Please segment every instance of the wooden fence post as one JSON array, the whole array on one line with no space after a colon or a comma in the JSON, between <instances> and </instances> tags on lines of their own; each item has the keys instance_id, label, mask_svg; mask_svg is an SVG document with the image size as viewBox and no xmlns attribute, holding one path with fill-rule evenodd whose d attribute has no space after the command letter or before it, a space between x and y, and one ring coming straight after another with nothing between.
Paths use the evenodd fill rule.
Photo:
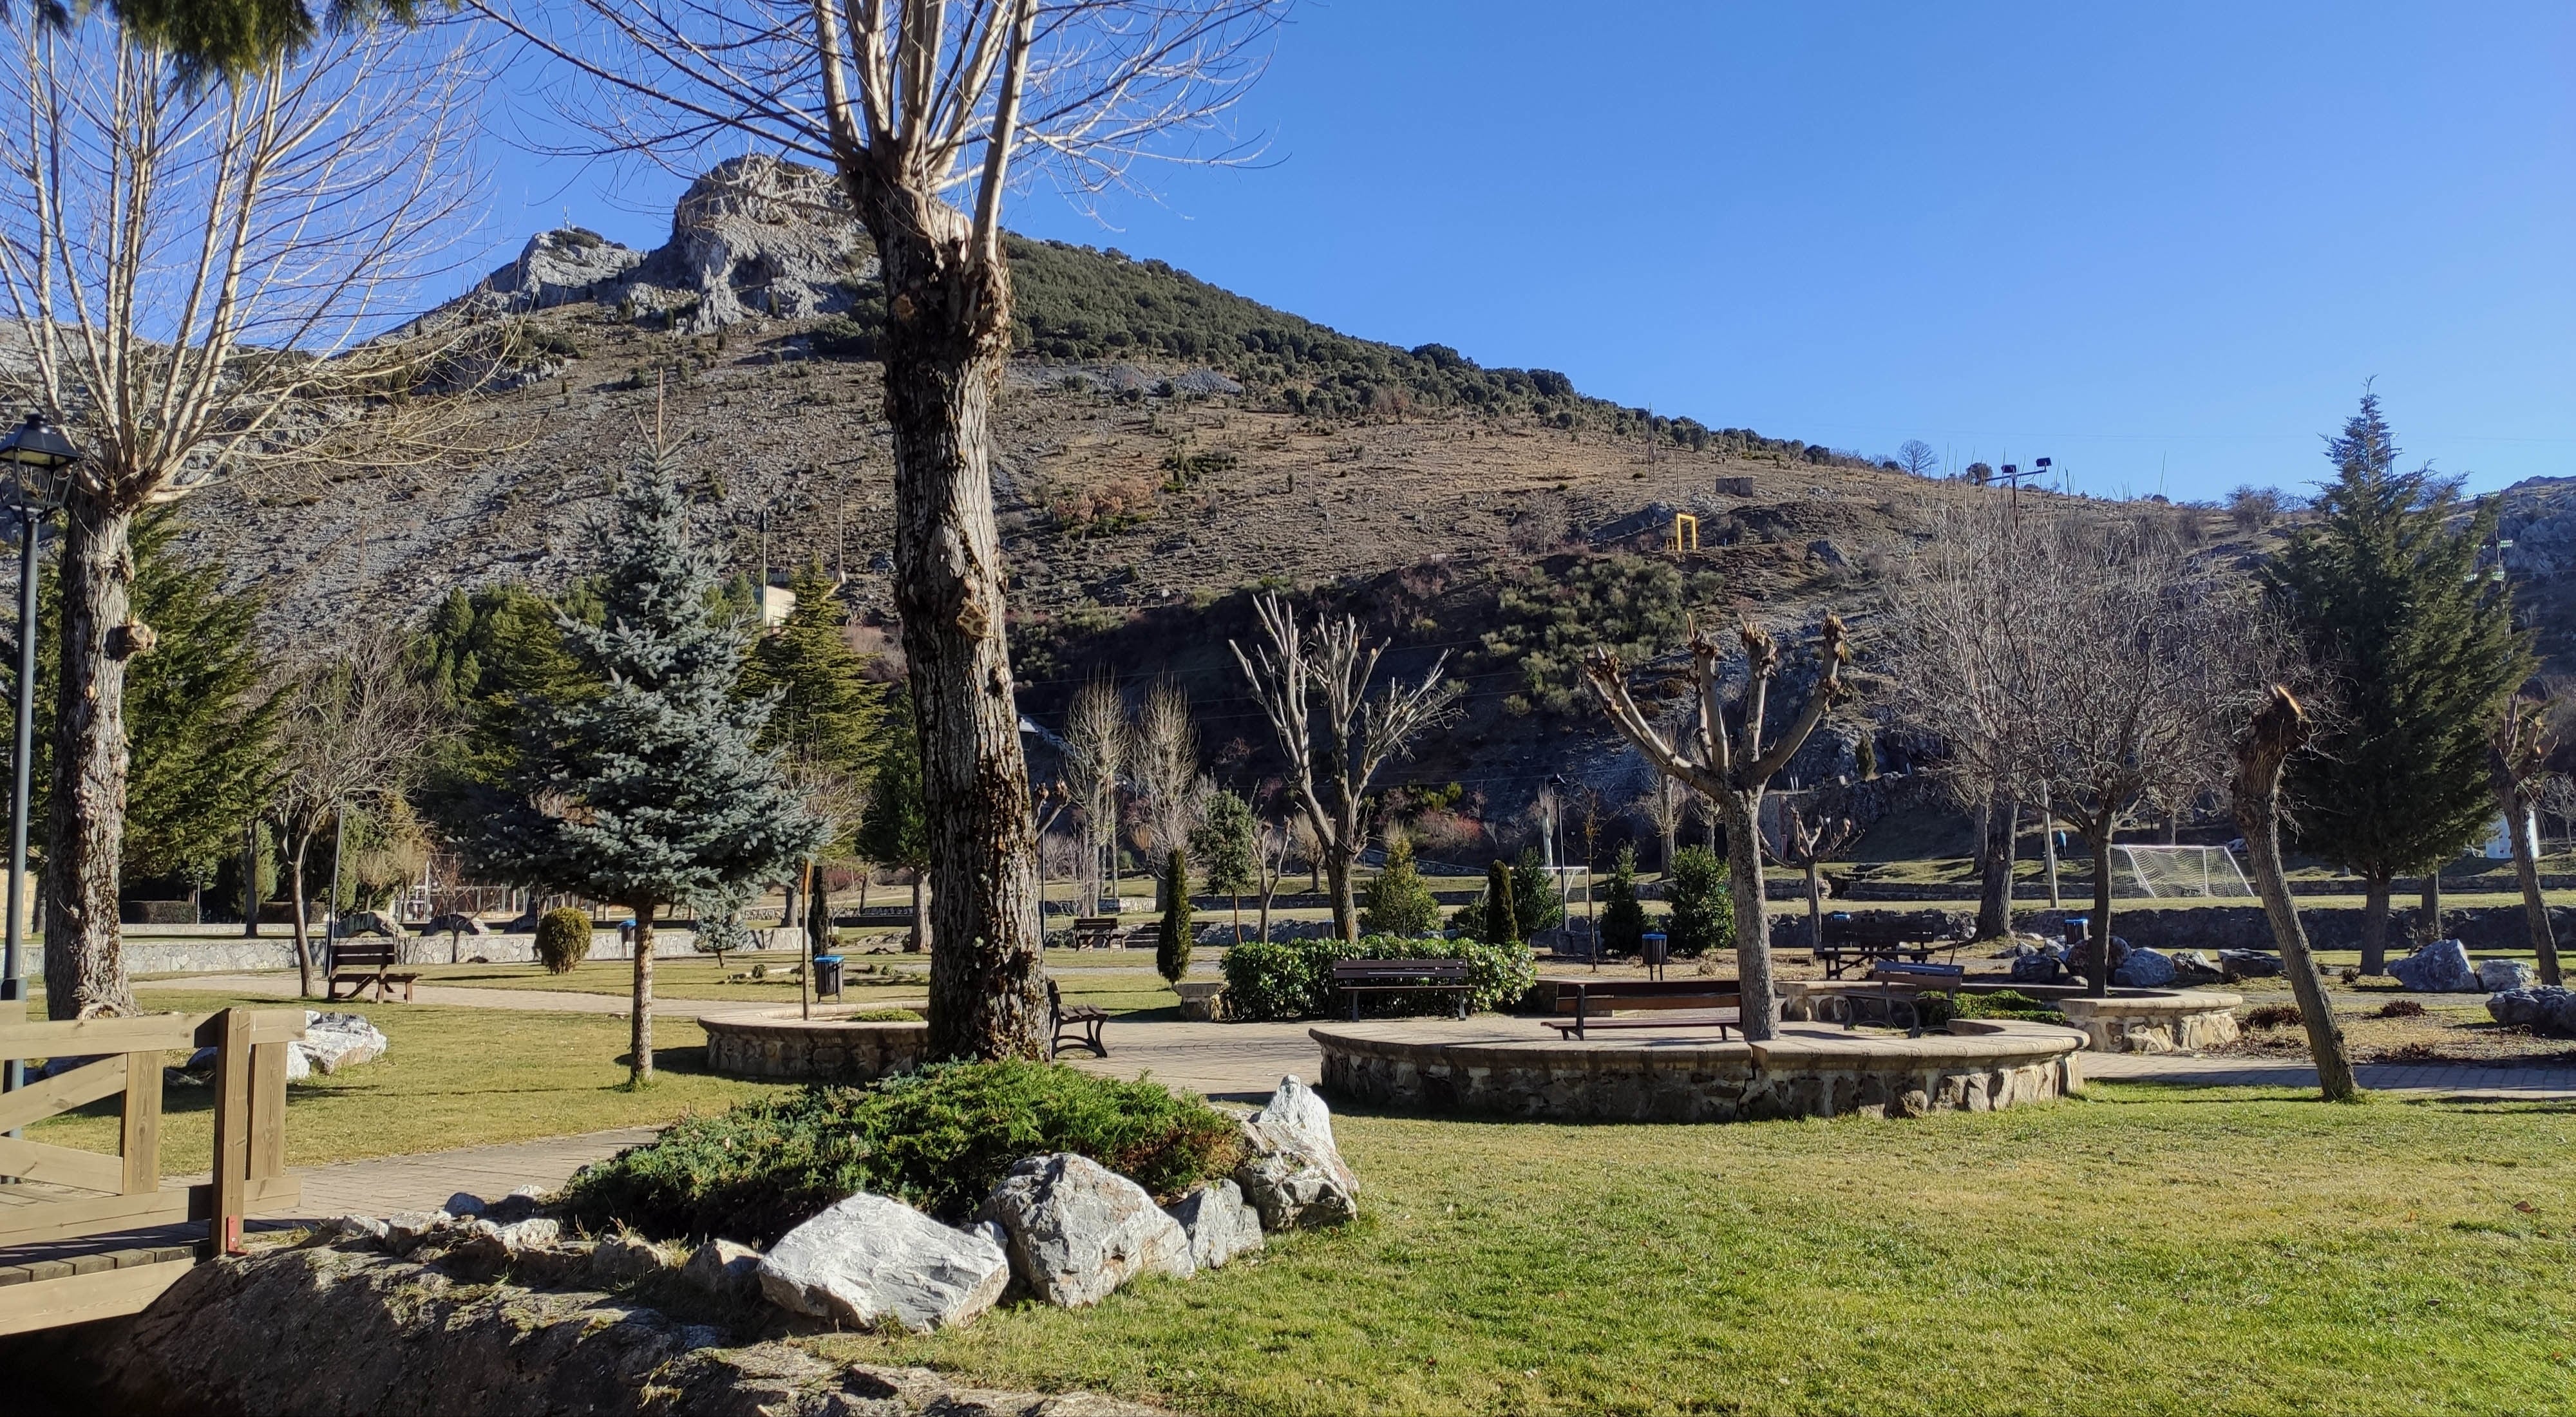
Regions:
<instances>
[{"instance_id":1,"label":"wooden fence post","mask_svg":"<svg viewBox=\"0 0 2576 1417\"><path fill-rule=\"evenodd\" d=\"M157 1051L126 1054L127 1076L122 1105L120 1151L123 1163L123 1194L131 1195L157 1193L160 1183L158 1148L163 1102L163 1055Z\"/></svg>"},{"instance_id":2,"label":"wooden fence post","mask_svg":"<svg viewBox=\"0 0 2576 1417\"><path fill-rule=\"evenodd\" d=\"M250 1010L234 1006L218 1016L212 1187L208 1240L211 1255L240 1254L247 1185L251 1174L255 1066L249 1041L252 1019Z\"/></svg>"}]
</instances>

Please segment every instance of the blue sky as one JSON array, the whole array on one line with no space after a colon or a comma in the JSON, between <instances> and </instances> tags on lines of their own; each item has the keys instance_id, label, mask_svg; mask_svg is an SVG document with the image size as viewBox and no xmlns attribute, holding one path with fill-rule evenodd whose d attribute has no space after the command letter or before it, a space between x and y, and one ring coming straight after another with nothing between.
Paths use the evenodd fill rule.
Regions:
<instances>
[{"instance_id":1,"label":"blue sky","mask_svg":"<svg viewBox=\"0 0 2576 1417\"><path fill-rule=\"evenodd\" d=\"M1598 4L1340 0L1300 5L1238 124L1268 138L1268 162L1251 170L1168 169L1155 200L1119 200L1095 221L1041 188L1016 199L1017 229L1162 258L1217 284L1367 338L1452 344L1483 363L1564 369L1586 393L1724 425L1878 452L1918 436L1958 462L2051 455L2084 492L2210 497L2244 481L2300 488L2326 473L2318 443L2374 377L2405 450L2488 489L2531 475L2576 475L2576 5ZM496 260L562 213L638 246L661 241L677 178L511 154L494 180Z\"/></svg>"}]
</instances>

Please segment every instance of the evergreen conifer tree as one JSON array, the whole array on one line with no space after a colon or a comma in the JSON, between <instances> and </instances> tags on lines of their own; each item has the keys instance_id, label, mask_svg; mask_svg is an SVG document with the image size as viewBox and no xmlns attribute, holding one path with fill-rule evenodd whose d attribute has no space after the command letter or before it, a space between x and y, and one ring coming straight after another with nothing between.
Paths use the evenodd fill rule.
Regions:
<instances>
[{"instance_id":1,"label":"evergreen conifer tree","mask_svg":"<svg viewBox=\"0 0 2576 1417\"><path fill-rule=\"evenodd\" d=\"M1524 848L1513 870L1513 901L1519 939L1528 941L1564 922L1564 906L1556 875L1547 866L1543 855L1536 846Z\"/></svg>"},{"instance_id":2,"label":"evergreen conifer tree","mask_svg":"<svg viewBox=\"0 0 2576 1417\"><path fill-rule=\"evenodd\" d=\"M1169 852L1162 881L1165 903L1157 931L1157 970L1168 983L1177 984L1188 970L1194 941L1193 913L1186 853L1176 847Z\"/></svg>"},{"instance_id":3,"label":"evergreen conifer tree","mask_svg":"<svg viewBox=\"0 0 2576 1417\"><path fill-rule=\"evenodd\" d=\"M774 878L819 846L823 827L783 785L776 757L757 748L771 702L736 696L744 639L736 623L709 615L718 580L715 557L691 533L686 502L670 473L670 446L662 443L620 492L618 520L609 533L602 624L563 621L562 630L579 664L607 686L596 696L542 706L522 734L513 800L486 826L480 844L485 861L515 879L617 902L635 913L631 1078L640 1085L652 1080L652 931L657 912L669 905Z\"/></svg>"},{"instance_id":4,"label":"evergreen conifer tree","mask_svg":"<svg viewBox=\"0 0 2576 1417\"><path fill-rule=\"evenodd\" d=\"M1691 958L1734 946L1735 925L1727 864L1706 847L1688 847L1677 852L1668 878L1671 906L1667 924L1668 943L1673 954Z\"/></svg>"},{"instance_id":5,"label":"evergreen conifer tree","mask_svg":"<svg viewBox=\"0 0 2576 1417\"><path fill-rule=\"evenodd\" d=\"M871 793L854 846L862 860L913 873L913 926L905 948L918 953L929 945L928 893L929 843L917 739L910 710L900 706L886 718L885 746L875 766Z\"/></svg>"},{"instance_id":6,"label":"evergreen conifer tree","mask_svg":"<svg viewBox=\"0 0 2576 1417\"><path fill-rule=\"evenodd\" d=\"M1427 933L1438 924L1440 913L1436 900L1417 867L1411 837L1400 831L1393 833L1387 846L1384 865L1363 895L1359 927L1366 933L1409 938Z\"/></svg>"},{"instance_id":7,"label":"evergreen conifer tree","mask_svg":"<svg viewBox=\"0 0 2576 1417\"><path fill-rule=\"evenodd\" d=\"M744 666L742 689L746 695L769 695L778 700L762 733L761 747L780 751L811 769L829 770L861 790L885 747L886 689L866 676L867 659L850 646L843 633L843 617L835 589L818 562L812 562L791 582L796 604L778 629L757 639Z\"/></svg>"},{"instance_id":8,"label":"evergreen conifer tree","mask_svg":"<svg viewBox=\"0 0 2576 1417\"><path fill-rule=\"evenodd\" d=\"M2395 446L2375 395L2365 394L2358 411L2327 444L2338 477L2317 496L2317 522L2297 529L2268 575L2271 589L2313 656L2340 684L2339 713L2309 751L2292 759L2287 782L2299 846L2364 879L2363 972L2383 973L2390 887L2398 874L2438 868L2488 831L2496 809L2488 769L2487 736L2505 700L2533 670L2529 640L2514 630L2505 586L2481 572L2480 551L2497 523L2491 502L2461 518L2456 484L2425 469L2399 471Z\"/></svg>"},{"instance_id":9,"label":"evergreen conifer tree","mask_svg":"<svg viewBox=\"0 0 2576 1417\"><path fill-rule=\"evenodd\" d=\"M1482 919L1476 933L1481 941L1492 944L1514 944L1523 941L1513 901L1513 871L1508 863L1497 858L1489 864Z\"/></svg>"},{"instance_id":10,"label":"evergreen conifer tree","mask_svg":"<svg viewBox=\"0 0 2576 1417\"><path fill-rule=\"evenodd\" d=\"M1226 893L1231 901L1235 941L1242 941L1240 895L1259 886L1259 823L1249 803L1238 793L1220 790L1207 796L1201 823L1191 832L1191 853L1204 870L1207 889Z\"/></svg>"},{"instance_id":11,"label":"evergreen conifer tree","mask_svg":"<svg viewBox=\"0 0 2576 1417\"><path fill-rule=\"evenodd\" d=\"M1638 954L1642 948L1642 936L1647 930L1647 917L1637 892L1637 862L1634 848L1623 846L1617 856L1612 876L1607 886L1600 931L1604 952L1624 956Z\"/></svg>"}]
</instances>

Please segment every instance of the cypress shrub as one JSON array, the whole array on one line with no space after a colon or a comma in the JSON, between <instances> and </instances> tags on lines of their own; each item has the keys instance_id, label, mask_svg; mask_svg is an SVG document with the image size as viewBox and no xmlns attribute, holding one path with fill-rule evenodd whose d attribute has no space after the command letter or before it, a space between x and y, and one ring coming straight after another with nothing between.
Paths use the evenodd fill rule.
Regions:
<instances>
[{"instance_id":1,"label":"cypress shrub","mask_svg":"<svg viewBox=\"0 0 2576 1417\"><path fill-rule=\"evenodd\" d=\"M1510 865L1499 859L1490 862L1484 905L1484 918L1476 932L1479 938L1492 943L1519 943L1523 938L1513 903L1513 877Z\"/></svg>"},{"instance_id":2,"label":"cypress shrub","mask_svg":"<svg viewBox=\"0 0 2576 1417\"><path fill-rule=\"evenodd\" d=\"M547 911L538 921L534 944L535 953L551 974L567 974L585 960L592 938L592 921L587 911L571 906Z\"/></svg>"},{"instance_id":3,"label":"cypress shrub","mask_svg":"<svg viewBox=\"0 0 2576 1417\"><path fill-rule=\"evenodd\" d=\"M1163 883L1165 903L1157 934L1157 970L1168 983L1177 984L1186 973L1189 966L1194 934L1186 856L1176 847L1169 854Z\"/></svg>"},{"instance_id":4,"label":"cypress shrub","mask_svg":"<svg viewBox=\"0 0 2576 1417\"><path fill-rule=\"evenodd\" d=\"M1647 931L1648 919L1636 891L1636 855L1633 847L1622 847L1616 859L1613 875L1608 885L1600 926L1603 948L1608 953L1625 956L1639 954L1642 948L1642 935Z\"/></svg>"},{"instance_id":5,"label":"cypress shrub","mask_svg":"<svg viewBox=\"0 0 2576 1417\"><path fill-rule=\"evenodd\" d=\"M1734 946L1734 921L1725 863L1706 847L1692 847L1677 851L1669 874L1671 912L1667 931L1672 954L1690 958Z\"/></svg>"}]
</instances>

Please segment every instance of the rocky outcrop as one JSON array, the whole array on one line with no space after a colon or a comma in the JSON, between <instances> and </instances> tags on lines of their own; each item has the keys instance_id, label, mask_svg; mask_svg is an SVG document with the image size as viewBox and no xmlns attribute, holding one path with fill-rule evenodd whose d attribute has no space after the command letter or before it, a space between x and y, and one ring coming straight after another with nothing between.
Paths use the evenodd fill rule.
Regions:
<instances>
[{"instance_id":1,"label":"rocky outcrop","mask_svg":"<svg viewBox=\"0 0 2576 1417\"><path fill-rule=\"evenodd\" d=\"M539 1412L610 1417L920 1417L931 1413L1006 1417L1153 1417L1156 1410L1088 1394L1051 1395L970 1388L923 1369L839 1365L781 1341L729 1348L724 1332L590 1292L543 1293L507 1284L467 1283L433 1268L377 1254L315 1246L198 1266L138 1318L92 1340L105 1389L102 1409L122 1412L297 1417L522 1417Z\"/></svg>"},{"instance_id":2,"label":"rocky outcrop","mask_svg":"<svg viewBox=\"0 0 2576 1417\"><path fill-rule=\"evenodd\" d=\"M1014 1275L1034 1296L1063 1308L1092 1305L1140 1275L1154 1274L1188 1279L1194 1272L1190 1238L1181 1224L1156 1206L1152 1196L1133 1181L1082 1155L1060 1153L1029 1157L1016 1164L992 1192L985 1214L1002 1228Z\"/></svg>"},{"instance_id":3,"label":"rocky outcrop","mask_svg":"<svg viewBox=\"0 0 2576 1417\"><path fill-rule=\"evenodd\" d=\"M2576 1037L2576 991L2556 986L2542 986L2494 993L2486 1002L2491 1018L2501 1024L2528 1028L2535 1032L2564 1037Z\"/></svg>"},{"instance_id":4,"label":"rocky outcrop","mask_svg":"<svg viewBox=\"0 0 2576 1417\"><path fill-rule=\"evenodd\" d=\"M1000 1299L1012 1278L1009 1256L988 1232L956 1230L895 1200L862 1192L848 1197L783 1236L761 1260L759 1282L771 1301L794 1312L870 1329L891 1323L920 1333L969 1323Z\"/></svg>"},{"instance_id":5,"label":"rocky outcrop","mask_svg":"<svg viewBox=\"0 0 2576 1417\"><path fill-rule=\"evenodd\" d=\"M1262 1110L1244 1123L1244 1157L1233 1174L1247 1201L1258 1211L1264 1229L1274 1231L1342 1224L1357 1217L1358 1181L1341 1157L1332 1135L1329 1110L1319 1096L1294 1075L1286 1076Z\"/></svg>"}]
</instances>

